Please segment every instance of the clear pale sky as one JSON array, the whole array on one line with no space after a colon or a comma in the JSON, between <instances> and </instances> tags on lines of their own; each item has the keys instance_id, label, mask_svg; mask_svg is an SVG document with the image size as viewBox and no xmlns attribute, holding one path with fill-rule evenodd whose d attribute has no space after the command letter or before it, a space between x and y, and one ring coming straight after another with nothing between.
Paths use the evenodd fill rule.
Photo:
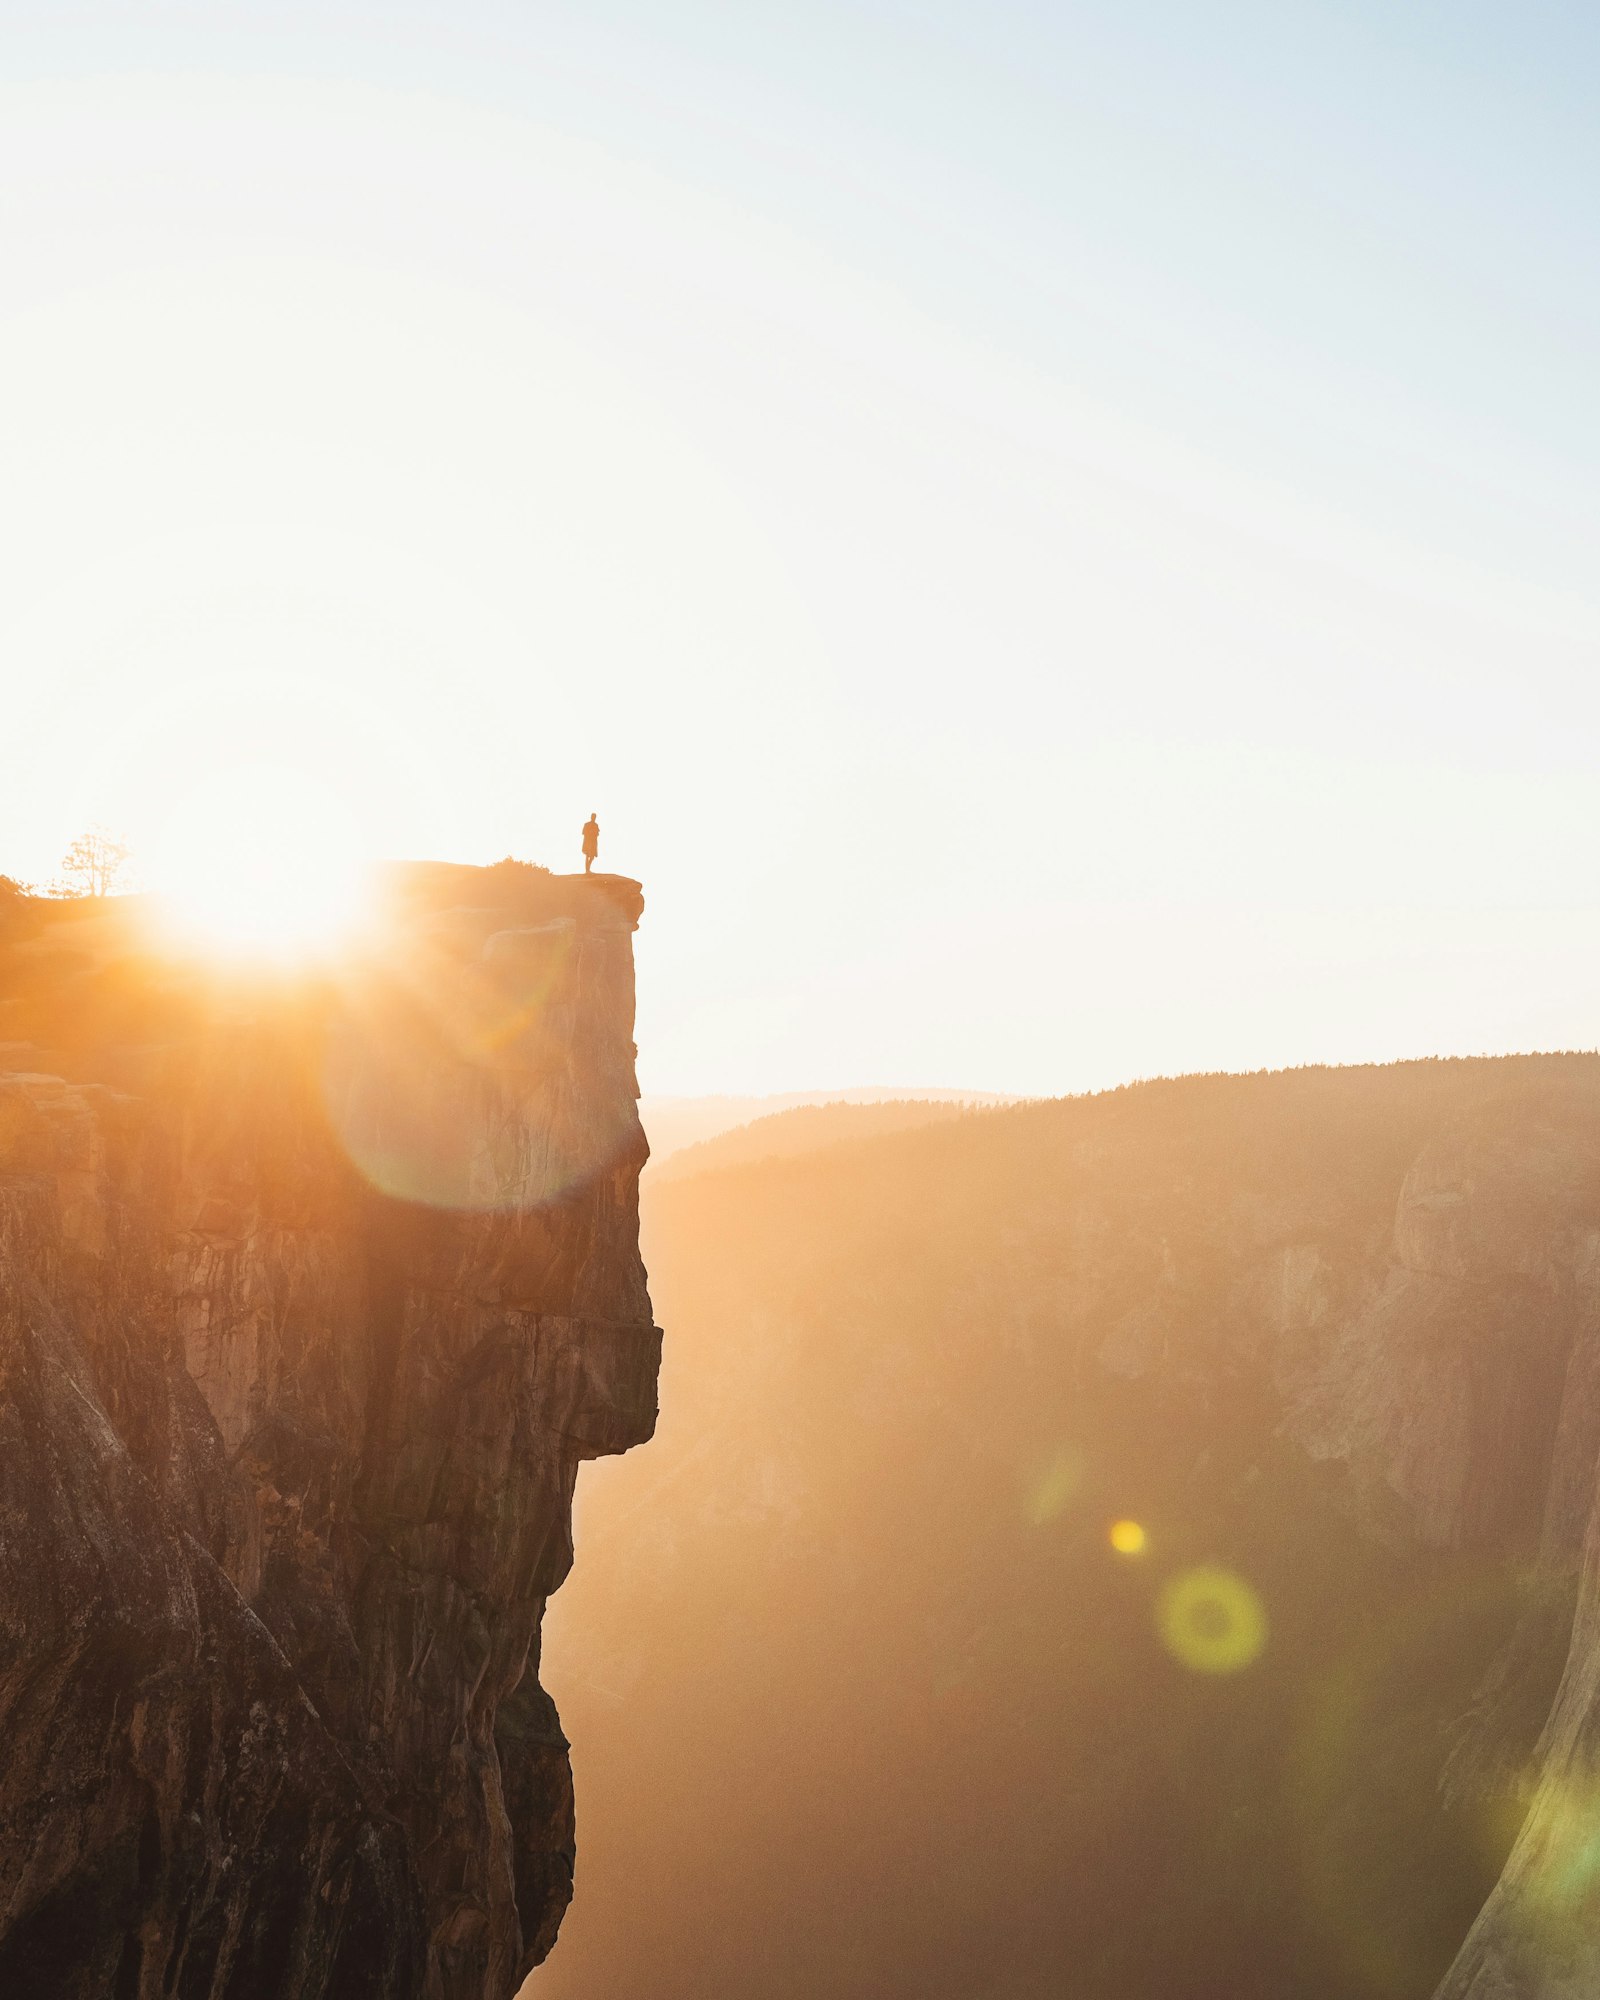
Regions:
<instances>
[{"instance_id":1,"label":"clear pale sky","mask_svg":"<svg viewBox=\"0 0 1600 2000\"><path fill-rule=\"evenodd\" d=\"M0 6L0 641L5 721L0 870L42 878L85 821L109 821L143 844L269 785L333 793L373 851L577 864L580 821L599 811L603 864L645 880L639 1044L646 1089L693 1093L903 1082L1053 1093L1159 1072L1599 1041L1600 493L1600 13L1590 6L1126 0L1030 5L863 4L122 6Z\"/></svg>"}]
</instances>

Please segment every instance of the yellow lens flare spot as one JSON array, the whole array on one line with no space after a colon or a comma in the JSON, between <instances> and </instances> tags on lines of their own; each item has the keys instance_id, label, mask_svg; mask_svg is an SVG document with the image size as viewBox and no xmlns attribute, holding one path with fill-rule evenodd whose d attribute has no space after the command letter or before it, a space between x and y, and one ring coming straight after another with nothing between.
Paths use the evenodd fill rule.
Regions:
<instances>
[{"instance_id":1,"label":"yellow lens flare spot","mask_svg":"<svg viewBox=\"0 0 1600 2000\"><path fill-rule=\"evenodd\" d=\"M1043 1472L1034 1482L1028 1494L1027 1509L1032 1522L1041 1526L1059 1517L1075 1497L1083 1481L1085 1470L1084 1454L1075 1447L1068 1445L1059 1449Z\"/></svg>"},{"instance_id":2,"label":"yellow lens flare spot","mask_svg":"<svg viewBox=\"0 0 1600 2000\"><path fill-rule=\"evenodd\" d=\"M1202 1565L1179 1574L1164 1585L1157 1602L1157 1629L1162 1642L1176 1659L1197 1672L1221 1675L1239 1671L1256 1661L1268 1641L1268 1619L1260 1597L1242 1577L1218 1565Z\"/></svg>"},{"instance_id":3,"label":"yellow lens flare spot","mask_svg":"<svg viewBox=\"0 0 1600 2000\"><path fill-rule=\"evenodd\" d=\"M1145 1550L1147 1543L1147 1532L1140 1523L1131 1519L1120 1519L1112 1523L1108 1531L1108 1537L1111 1547L1119 1554L1129 1557L1139 1556Z\"/></svg>"}]
</instances>

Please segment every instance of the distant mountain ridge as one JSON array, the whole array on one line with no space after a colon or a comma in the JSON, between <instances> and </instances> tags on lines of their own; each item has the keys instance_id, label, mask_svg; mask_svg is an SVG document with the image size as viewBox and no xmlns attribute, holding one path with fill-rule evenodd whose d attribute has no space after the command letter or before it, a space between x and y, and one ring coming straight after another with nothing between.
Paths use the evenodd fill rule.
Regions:
<instances>
[{"instance_id":1,"label":"distant mountain ridge","mask_svg":"<svg viewBox=\"0 0 1600 2000\"><path fill-rule=\"evenodd\" d=\"M881 1102L831 1102L798 1106L737 1126L675 1151L657 1168L655 1178L662 1182L772 1159L796 1158L826 1148L964 1118L985 1117L1004 1107L941 1099L888 1099Z\"/></svg>"},{"instance_id":2,"label":"distant mountain ridge","mask_svg":"<svg viewBox=\"0 0 1600 2000\"><path fill-rule=\"evenodd\" d=\"M998 1093L942 1087L868 1086L751 1096L718 1094L699 1096L645 1094L639 1108L655 1167L685 1148L714 1138L725 1132L790 1110L836 1104L929 1103L990 1107L1021 1102L1020 1098Z\"/></svg>"}]
</instances>

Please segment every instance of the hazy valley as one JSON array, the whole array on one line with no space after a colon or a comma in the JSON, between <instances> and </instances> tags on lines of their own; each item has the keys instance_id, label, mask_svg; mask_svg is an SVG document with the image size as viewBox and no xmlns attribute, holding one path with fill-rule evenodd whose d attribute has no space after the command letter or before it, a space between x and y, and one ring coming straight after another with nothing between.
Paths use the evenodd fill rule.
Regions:
<instances>
[{"instance_id":1,"label":"hazy valley","mask_svg":"<svg viewBox=\"0 0 1600 2000\"><path fill-rule=\"evenodd\" d=\"M1600 1060L1551 1057L1184 1079L856 1136L856 1107L769 1121L776 1157L751 1158L760 1125L700 1172L645 1179L643 1246L666 1339L660 1429L648 1453L594 1469L579 1499L576 1572L549 1615L548 1674L578 1748L579 1892L561 1947L530 1989L556 2000L814 1995L1340 1996L1433 1994L1488 1905L1446 1993L1506 1994L1559 1944L1591 1975L1587 1768L1571 1734L1591 1727L1586 1625L1566 1666L1600 1447ZM1162 1644L1163 1588L1219 1568L1249 1595L1206 1616L1265 1621L1258 1652L1204 1671ZM1144 1550L1123 1556L1106 1539L1117 1520L1142 1524ZM1530 1848L1501 1875L1531 1799Z\"/></svg>"}]
</instances>

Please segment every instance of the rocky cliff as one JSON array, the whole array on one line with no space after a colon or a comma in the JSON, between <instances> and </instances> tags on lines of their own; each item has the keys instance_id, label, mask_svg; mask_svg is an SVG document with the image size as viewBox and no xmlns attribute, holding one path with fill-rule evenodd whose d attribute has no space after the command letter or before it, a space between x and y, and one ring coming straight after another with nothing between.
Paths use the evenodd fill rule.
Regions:
<instances>
[{"instance_id":1,"label":"rocky cliff","mask_svg":"<svg viewBox=\"0 0 1600 2000\"><path fill-rule=\"evenodd\" d=\"M44 2000L496 2000L548 1952L572 1889L573 1807L567 1743L538 1675L542 1611L572 1564L570 1513L578 1465L651 1436L659 1349L637 1241L637 1176L645 1154L634 1085L632 933L642 905L636 883L499 868L412 867L389 877L383 920L336 971L290 977L218 969L154 944L138 903L8 911L0 937L0 1548L0 1992Z\"/></svg>"}]
</instances>

